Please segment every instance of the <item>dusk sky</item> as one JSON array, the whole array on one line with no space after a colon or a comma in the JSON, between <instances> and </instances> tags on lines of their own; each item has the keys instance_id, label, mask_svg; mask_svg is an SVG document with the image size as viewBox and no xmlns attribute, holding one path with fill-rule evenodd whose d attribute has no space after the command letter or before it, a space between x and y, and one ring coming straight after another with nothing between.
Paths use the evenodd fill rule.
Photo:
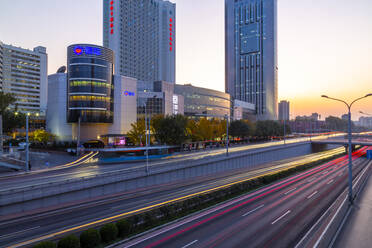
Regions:
<instances>
[{"instance_id":1,"label":"dusk sky","mask_svg":"<svg viewBox=\"0 0 372 248\"><path fill-rule=\"evenodd\" d=\"M372 26L372 18L370 14L372 7L372 0L359 0L355 1L343 0L278 0L278 26L279 84L279 100L285 99L291 101L291 119L297 115L308 115L317 111L323 118L329 115L341 116L347 108L340 103L320 98L322 94L350 100L372 92L372 34L370 30ZM59 66L66 65L66 47L74 43L90 43L102 45L102 0L0 0L0 42L30 49L40 45L47 47L49 66L49 74L55 73ZM194 85L224 91L224 0L173 0L177 5L177 65L176 79L177 83L190 83ZM356 104L353 110L353 119L358 119L360 110L372 114L372 97Z\"/></svg>"}]
</instances>

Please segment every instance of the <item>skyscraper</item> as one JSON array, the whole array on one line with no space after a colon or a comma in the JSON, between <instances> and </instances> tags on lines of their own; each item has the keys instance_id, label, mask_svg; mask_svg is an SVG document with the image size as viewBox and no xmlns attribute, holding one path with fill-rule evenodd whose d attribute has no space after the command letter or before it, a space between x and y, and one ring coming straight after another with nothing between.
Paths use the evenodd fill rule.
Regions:
<instances>
[{"instance_id":1,"label":"skyscraper","mask_svg":"<svg viewBox=\"0 0 372 248\"><path fill-rule=\"evenodd\" d=\"M45 114L47 102L47 55L45 47L38 46L31 50L21 48L10 45L4 44L0 42L0 91L7 93L13 93L16 99L16 105L18 106L18 110L25 113L30 112Z\"/></svg>"},{"instance_id":2,"label":"skyscraper","mask_svg":"<svg viewBox=\"0 0 372 248\"><path fill-rule=\"evenodd\" d=\"M175 82L175 50L176 33L175 10L175 4L167 1L159 0L103 0L103 40L104 46L113 50L115 55L115 73L145 81L160 81Z\"/></svg>"},{"instance_id":3,"label":"skyscraper","mask_svg":"<svg viewBox=\"0 0 372 248\"><path fill-rule=\"evenodd\" d=\"M279 113L279 120L289 120L290 116L290 106L289 101L288 101L282 100L284 101L280 101L278 105Z\"/></svg>"},{"instance_id":4,"label":"skyscraper","mask_svg":"<svg viewBox=\"0 0 372 248\"><path fill-rule=\"evenodd\" d=\"M225 0L225 90L235 99L255 104L256 108L257 119L261 120L266 119L277 119L277 12L277 0Z\"/></svg>"}]
</instances>

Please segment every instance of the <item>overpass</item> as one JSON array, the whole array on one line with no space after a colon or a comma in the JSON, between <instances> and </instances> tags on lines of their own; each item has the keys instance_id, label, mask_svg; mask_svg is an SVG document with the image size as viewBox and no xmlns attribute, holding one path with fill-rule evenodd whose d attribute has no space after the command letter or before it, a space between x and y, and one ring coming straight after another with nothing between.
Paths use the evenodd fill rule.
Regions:
<instances>
[{"instance_id":1,"label":"overpass","mask_svg":"<svg viewBox=\"0 0 372 248\"><path fill-rule=\"evenodd\" d=\"M348 140L346 139L326 139L324 140L312 140L311 143L314 144L328 144L339 145L348 146ZM352 146L360 145L363 146L372 146L372 139L352 139Z\"/></svg>"}]
</instances>

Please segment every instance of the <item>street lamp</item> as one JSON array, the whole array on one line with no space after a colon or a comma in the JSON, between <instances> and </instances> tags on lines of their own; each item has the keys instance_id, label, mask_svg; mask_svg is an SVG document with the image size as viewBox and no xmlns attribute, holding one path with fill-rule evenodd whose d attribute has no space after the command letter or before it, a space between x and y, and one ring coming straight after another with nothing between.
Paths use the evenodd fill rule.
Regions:
<instances>
[{"instance_id":1,"label":"street lamp","mask_svg":"<svg viewBox=\"0 0 372 248\"><path fill-rule=\"evenodd\" d=\"M349 198L349 203L352 204L353 204L352 188L352 145L351 138L352 140L351 133L351 108L353 104L359 100L360 100L367 97L372 96L372 93L371 93L356 99L349 104L345 101L343 100L330 97L323 95L321 97L337 101L344 103L347 107L348 109L348 157L349 161L348 168L348 174Z\"/></svg>"},{"instance_id":2,"label":"street lamp","mask_svg":"<svg viewBox=\"0 0 372 248\"><path fill-rule=\"evenodd\" d=\"M29 171L30 170L29 163L29 119L30 113L27 113L26 116L26 160L25 158L26 166L26 171Z\"/></svg>"},{"instance_id":3,"label":"street lamp","mask_svg":"<svg viewBox=\"0 0 372 248\"><path fill-rule=\"evenodd\" d=\"M369 116L372 116L371 114L366 113L362 111L359 111L359 113Z\"/></svg>"},{"instance_id":4,"label":"street lamp","mask_svg":"<svg viewBox=\"0 0 372 248\"><path fill-rule=\"evenodd\" d=\"M149 139L148 135L147 130L148 132L147 114L147 107L146 102L144 102L145 114L145 127L146 131L145 135L146 139L146 172L147 176L149 174L148 161L148 137Z\"/></svg>"}]
</instances>

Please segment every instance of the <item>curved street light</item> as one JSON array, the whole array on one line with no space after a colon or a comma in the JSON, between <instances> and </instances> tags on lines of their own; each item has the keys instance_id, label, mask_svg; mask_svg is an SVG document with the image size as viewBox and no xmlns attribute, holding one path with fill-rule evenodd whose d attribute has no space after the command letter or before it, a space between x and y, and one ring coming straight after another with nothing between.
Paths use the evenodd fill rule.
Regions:
<instances>
[{"instance_id":1,"label":"curved street light","mask_svg":"<svg viewBox=\"0 0 372 248\"><path fill-rule=\"evenodd\" d=\"M371 93L356 99L351 102L350 104L343 100L335 98L329 97L326 95L322 95L321 97L341 102L345 104L347 106L348 110L348 161L349 159L348 168L348 181L349 193L348 195L350 204L353 204L352 187L352 151L351 132L351 108L353 104L359 100L360 100L367 97L372 96L372 93Z\"/></svg>"}]
</instances>

